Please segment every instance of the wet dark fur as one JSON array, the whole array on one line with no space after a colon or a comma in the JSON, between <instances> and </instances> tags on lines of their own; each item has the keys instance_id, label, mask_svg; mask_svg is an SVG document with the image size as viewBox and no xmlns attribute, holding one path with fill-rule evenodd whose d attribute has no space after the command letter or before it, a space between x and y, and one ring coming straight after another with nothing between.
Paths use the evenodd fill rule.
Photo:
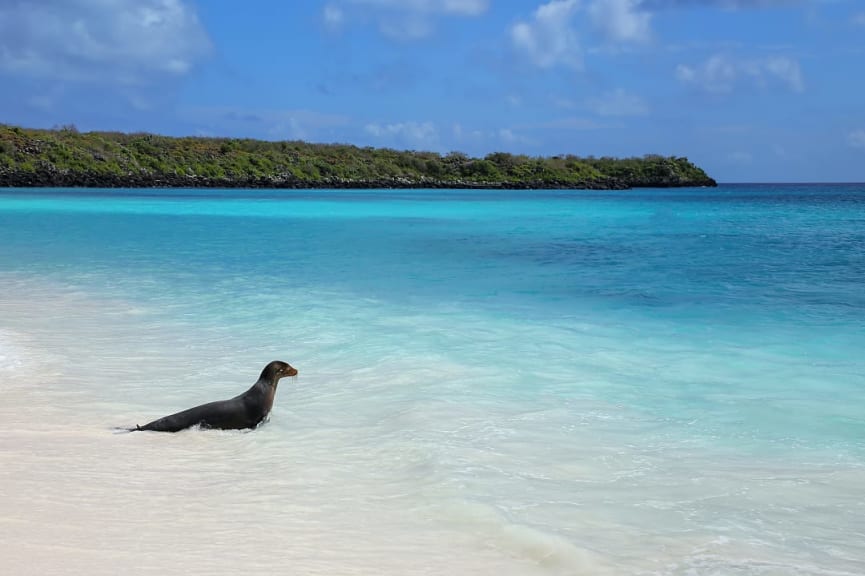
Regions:
<instances>
[{"instance_id":1,"label":"wet dark fur","mask_svg":"<svg viewBox=\"0 0 865 576\"><path fill-rule=\"evenodd\" d=\"M195 426L219 429L247 429L256 428L268 415L272 407L278 383L283 376L296 376L298 371L285 362L273 361L264 368L257 382L244 393L228 400L211 402L160 418L142 426L137 426L129 431L146 431L175 432Z\"/></svg>"}]
</instances>

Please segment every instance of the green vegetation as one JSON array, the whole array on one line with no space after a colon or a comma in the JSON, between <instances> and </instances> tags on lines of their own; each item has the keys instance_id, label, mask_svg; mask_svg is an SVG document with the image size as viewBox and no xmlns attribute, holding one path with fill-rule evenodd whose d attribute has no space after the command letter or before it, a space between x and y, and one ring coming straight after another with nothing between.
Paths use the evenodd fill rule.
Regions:
<instances>
[{"instance_id":1,"label":"green vegetation","mask_svg":"<svg viewBox=\"0 0 865 576\"><path fill-rule=\"evenodd\" d=\"M442 156L438 153L366 148L340 144L314 144L297 141L275 142L245 139L187 137L177 138L142 133L128 134L109 132L80 133L71 125L48 131L0 125L0 186L75 186L266 187L317 188L340 187L474 187L497 188L611 188L715 185L715 181L686 159L651 155L639 159L581 158L571 155L542 158L499 152L475 159L456 151Z\"/></svg>"}]
</instances>

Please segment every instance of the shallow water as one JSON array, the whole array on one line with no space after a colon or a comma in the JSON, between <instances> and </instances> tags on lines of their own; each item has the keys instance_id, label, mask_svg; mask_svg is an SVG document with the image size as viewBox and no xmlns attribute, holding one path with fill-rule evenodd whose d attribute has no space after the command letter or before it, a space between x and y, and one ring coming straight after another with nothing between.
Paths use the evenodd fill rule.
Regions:
<instances>
[{"instance_id":1,"label":"shallow water","mask_svg":"<svg viewBox=\"0 0 865 576\"><path fill-rule=\"evenodd\" d=\"M213 573L388 574L860 574L865 572L865 289L865 186L732 187L707 190L609 192L331 191L6 190L0 193L0 415L0 555L15 574ZM112 431L210 400L230 397L246 389L268 360L289 360L301 375L281 383L270 423L250 433L192 430L173 435Z\"/></svg>"}]
</instances>

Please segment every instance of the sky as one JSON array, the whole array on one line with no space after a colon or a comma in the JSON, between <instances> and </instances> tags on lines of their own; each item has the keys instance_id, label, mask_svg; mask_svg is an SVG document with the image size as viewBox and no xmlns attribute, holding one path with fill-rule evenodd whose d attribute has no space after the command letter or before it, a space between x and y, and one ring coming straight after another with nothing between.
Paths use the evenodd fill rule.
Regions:
<instances>
[{"instance_id":1,"label":"sky","mask_svg":"<svg viewBox=\"0 0 865 576\"><path fill-rule=\"evenodd\" d=\"M658 154L688 157L720 182L865 182L865 0L244 0L0 0L0 123L43 128L73 124L79 129L306 141L484 155L496 151L542 156L564 154L625 157Z\"/></svg>"}]
</instances>

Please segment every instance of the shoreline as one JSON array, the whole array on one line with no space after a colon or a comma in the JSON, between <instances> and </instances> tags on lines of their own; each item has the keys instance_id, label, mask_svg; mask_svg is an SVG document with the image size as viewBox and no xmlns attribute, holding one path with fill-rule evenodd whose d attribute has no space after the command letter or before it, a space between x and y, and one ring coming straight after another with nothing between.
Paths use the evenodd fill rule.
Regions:
<instances>
[{"instance_id":1,"label":"shoreline","mask_svg":"<svg viewBox=\"0 0 865 576\"><path fill-rule=\"evenodd\" d=\"M530 189L569 189L622 190L631 188L623 183L615 181L587 182L582 183L548 182L513 183L431 180L427 179L390 178L372 179L325 179L317 181L282 177L220 178L170 174L139 174L115 175L92 173L77 173L53 171L31 172L0 172L0 188L29 188L52 187L91 188L176 188L231 189Z\"/></svg>"},{"instance_id":2,"label":"shoreline","mask_svg":"<svg viewBox=\"0 0 865 576\"><path fill-rule=\"evenodd\" d=\"M121 175L51 170L29 171L0 169L0 188L48 188L52 187L75 188L189 188L212 189L455 189L516 190L630 190L636 188L659 188L716 187L716 181L665 180L627 182L616 178L608 178L576 182L558 181L497 182L493 181L447 180L399 177L371 179L328 178L313 180L281 176L226 178L215 178L182 174L158 174L146 173Z\"/></svg>"}]
</instances>

